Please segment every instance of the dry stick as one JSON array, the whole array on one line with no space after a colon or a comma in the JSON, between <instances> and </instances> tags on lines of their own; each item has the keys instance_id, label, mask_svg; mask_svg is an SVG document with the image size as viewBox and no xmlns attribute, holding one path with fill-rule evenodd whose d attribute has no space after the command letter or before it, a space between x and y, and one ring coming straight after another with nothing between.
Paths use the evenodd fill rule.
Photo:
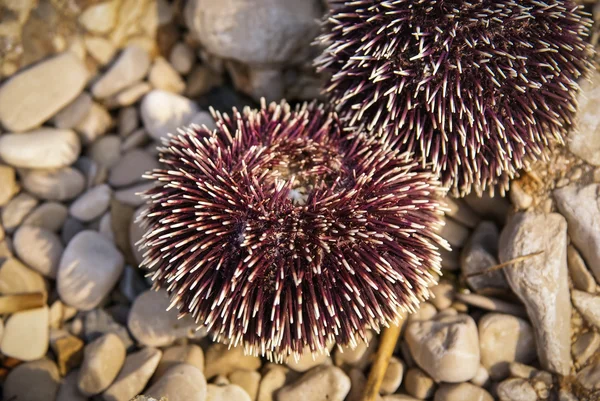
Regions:
<instances>
[{"instance_id":1,"label":"dry stick","mask_svg":"<svg viewBox=\"0 0 600 401\"><path fill-rule=\"evenodd\" d=\"M44 306L46 301L46 294L41 292L34 292L36 293L17 294L0 296L0 314L7 314L40 307Z\"/></svg>"},{"instance_id":2,"label":"dry stick","mask_svg":"<svg viewBox=\"0 0 600 401\"><path fill-rule=\"evenodd\" d=\"M406 314L405 314L398 325L394 324L384 330L381 338L379 347L373 364L372 365L363 395L363 401L375 401L377 396L390 360L401 332L403 326L406 319Z\"/></svg>"},{"instance_id":3,"label":"dry stick","mask_svg":"<svg viewBox=\"0 0 600 401\"><path fill-rule=\"evenodd\" d=\"M493 266L480 272L471 273L465 277L470 277L477 276L489 273L498 270L502 269L507 266L516 263L526 260L532 257L537 256L544 253L546 251L538 251L538 252L521 256L503 263Z\"/></svg>"}]
</instances>

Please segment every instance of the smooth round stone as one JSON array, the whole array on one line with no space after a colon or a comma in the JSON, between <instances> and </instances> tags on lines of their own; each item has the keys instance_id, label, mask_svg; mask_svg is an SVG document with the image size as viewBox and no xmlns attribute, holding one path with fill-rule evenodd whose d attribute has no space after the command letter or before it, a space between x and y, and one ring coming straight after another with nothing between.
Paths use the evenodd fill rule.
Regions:
<instances>
[{"instance_id":1,"label":"smooth round stone","mask_svg":"<svg viewBox=\"0 0 600 401\"><path fill-rule=\"evenodd\" d=\"M197 367L200 371L204 371L204 356L202 348L194 344L173 346L164 350L161 360L156 369L154 377L157 379L161 377L168 369L181 363L188 364Z\"/></svg>"},{"instance_id":2,"label":"smooth round stone","mask_svg":"<svg viewBox=\"0 0 600 401\"><path fill-rule=\"evenodd\" d=\"M169 61L175 70L181 74L186 74L190 72L194 63L196 57L193 51L186 43L178 42L172 49L169 57Z\"/></svg>"},{"instance_id":3,"label":"smooth round stone","mask_svg":"<svg viewBox=\"0 0 600 401\"><path fill-rule=\"evenodd\" d=\"M48 349L49 339L49 310L47 306L14 313L6 322L0 348L3 355L24 361L32 361L43 357L46 353Z\"/></svg>"},{"instance_id":4,"label":"smooth round stone","mask_svg":"<svg viewBox=\"0 0 600 401\"><path fill-rule=\"evenodd\" d=\"M371 358L377 349L378 343L378 337L375 337L371 331L367 331L367 337L368 343L365 342L359 339L357 346L353 349L349 347L337 348L334 355L334 361L336 366L346 366L355 367L361 369L366 368L367 365L371 363Z\"/></svg>"},{"instance_id":5,"label":"smooth round stone","mask_svg":"<svg viewBox=\"0 0 600 401\"><path fill-rule=\"evenodd\" d=\"M308 399L337 400L343 400L349 392L351 385L350 378L339 368L332 366L321 366L313 369L308 372L291 384L282 388L278 393L278 401L303 401Z\"/></svg>"},{"instance_id":6,"label":"smooth round stone","mask_svg":"<svg viewBox=\"0 0 600 401\"><path fill-rule=\"evenodd\" d=\"M82 394L89 396L101 393L111 385L119 373L125 361L126 353L125 347L119 337L115 334L111 333L107 333L85 346L83 361L79 372L78 381L78 388Z\"/></svg>"},{"instance_id":7,"label":"smooth round stone","mask_svg":"<svg viewBox=\"0 0 600 401\"><path fill-rule=\"evenodd\" d=\"M279 365L269 364L262 370L263 373L259 388L257 399L262 400L266 400L273 399L275 394L286 384L286 375L288 371L287 369ZM216 382L218 378L214 380Z\"/></svg>"},{"instance_id":8,"label":"smooth round stone","mask_svg":"<svg viewBox=\"0 0 600 401\"><path fill-rule=\"evenodd\" d=\"M213 384L208 384L207 389L207 399L213 401L252 401L249 395L245 391L244 389L239 386L231 384L220 386Z\"/></svg>"},{"instance_id":9,"label":"smooth round stone","mask_svg":"<svg viewBox=\"0 0 600 401\"><path fill-rule=\"evenodd\" d=\"M500 401L537 401L538 399L536 391L527 380L519 378L511 378L500 383L497 388L497 393Z\"/></svg>"},{"instance_id":10,"label":"smooth round stone","mask_svg":"<svg viewBox=\"0 0 600 401\"><path fill-rule=\"evenodd\" d=\"M482 317L478 322L481 357L481 363L487 370L492 378L497 381L501 380L507 377L509 373L508 369L511 362L529 363L536 357L535 340L533 330L529 322L514 316L503 314L490 313Z\"/></svg>"},{"instance_id":11,"label":"smooth round stone","mask_svg":"<svg viewBox=\"0 0 600 401\"><path fill-rule=\"evenodd\" d=\"M168 311L170 303L167 293L163 290L156 291L152 290L147 290L139 296L134 302L130 311L127 324L130 331L137 341L143 345L157 347L165 346L169 345L179 338L184 338L192 336L195 330L196 326L192 318L188 316L178 320L178 311L174 308Z\"/></svg>"},{"instance_id":12,"label":"smooth round stone","mask_svg":"<svg viewBox=\"0 0 600 401\"><path fill-rule=\"evenodd\" d=\"M85 184L85 179L82 173L75 169L70 167L53 170L30 170L24 171L21 175L21 182L23 186L27 191L40 198L45 200L64 201L73 199L83 191Z\"/></svg>"},{"instance_id":13,"label":"smooth round stone","mask_svg":"<svg viewBox=\"0 0 600 401\"><path fill-rule=\"evenodd\" d=\"M111 168L108 181L113 187L122 187L131 185L142 180L142 175L160 166L157 159L148 153L140 149L133 149L124 154L118 162Z\"/></svg>"},{"instance_id":14,"label":"smooth round stone","mask_svg":"<svg viewBox=\"0 0 600 401\"><path fill-rule=\"evenodd\" d=\"M144 182L130 187L124 188L115 192L115 199L124 204L134 207L138 207L145 204L145 200L141 194L155 187L156 184L153 182Z\"/></svg>"},{"instance_id":15,"label":"smooth round stone","mask_svg":"<svg viewBox=\"0 0 600 401\"><path fill-rule=\"evenodd\" d=\"M291 357L285 365L296 372L305 372L316 366L324 364L331 364L331 357L326 353L322 353L312 354L309 347L305 347L297 362ZM329 347L330 352L334 344Z\"/></svg>"},{"instance_id":16,"label":"smooth round stone","mask_svg":"<svg viewBox=\"0 0 600 401\"><path fill-rule=\"evenodd\" d=\"M589 365L578 373L576 377L581 386L588 390L593 391L600 389L600 362L596 362Z\"/></svg>"},{"instance_id":17,"label":"smooth round stone","mask_svg":"<svg viewBox=\"0 0 600 401\"><path fill-rule=\"evenodd\" d=\"M63 253L64 249L59 237L54 233L41 227L29 226L24 225L17 230L13 238L14 243L14 247L18 257L27 265L38 272L47 277L52 278L56 277L60 259Z\"/></svg>"},{"instance_id":18,"label":"smooth round stone","mask_svg":"<svg viewBox=\"0 0 600 401\"><path fill-rule=\"evenodd\" d=\"M153 385L149 389L145 391L145 396L160 399L164 397L170 401L206 401L207 393L207 385L206 380L203 374L200 370L193 366L185 364L180 364L171 368Z\"/></svg>"},{"instance_id":19,"label":"smooth round stone","mask_svg":"<svg viewBox=\"0 0 600 401\"><path fill-rule=\"evenodd\" d=\"M402 382L404 371L404 365L402 361L395 357L392 357L389 363L382 381L380 389L380 394L386 395L387 394L392 394L396 392Z\"/></svg>"},{"instance_id":20,"label":"smooth round stone","mask_svg":"<svg viewBox=\"0 0 600 401\"><path fill-rule=\"evenodd\" d=\"M404 386L407 392L411 395L419 399L425 399L429 398L433 395L436 388L436 385L433 379L420 369L418 368L412 368L407 371L406 376L404 379Z\"/></svg>"},{"instance_id":21,"label":"smooth round stone","mask_svg":"<svg viewBox=\"0 0 600 401\"><path fill-rule=\"evenodd\" d=\"M78 123L75 128L84 144L89 145L102 135L105 134L112 124L112 118L108 111L104 107L97 103L93 102L91 107L85 118Z\"/></svg>"},{"instance_id":22,"label":"smooth round stone","mask_svg":"<svg viewBox=\"0 0 600 401\"><path fill-rule=\"evenodd\" d=\"M107 168L110 168L117 163L121 156L121 138L116 135L107 135L97 139L91 146L89 152L89 156L98 164Z\"/></svg>"},{"instance_id":23,"label":"smooth round stone","mask_svg":"<svg viewBox=\"0 0 600 401\"><path fill-rule=\"evenodd\" d=\"M61 238L64 244L68 244L71 240L73 238L80 232L85 230L86 228L80 221L72 217L67 217L67 218L62 228L61 233Z\"/></svg>"},{"instance_id":24,"label":"smooth round stone","mask_svg":"<svg viewBox=\"0 0 600 401\"><path fill-rule=\"evenodd\" d=\"M162 352L154 348L145 348L137 352L128 355L120 372L114 382L103 394L104 401L119 401L130 400L141 392L145 387L156 368L161 358Z\"/></svg>"},{"instance_id":25,"label":"smooth round stone","mask_svg":"<svg viewBox=\"0 0 600 401\"><path fill-rule=\"evenodd\" d=\"M429 320L434 317L437 313L436 307L429 302L422 302L419 307L415 313L409 314L407 318L409 323L417 321L424 321Z\"/></svg>"},{"instance_id":26,"label":"smooth round stone","mask_svg":"<svg viewBox=\"0 0 600 401\"><path fill-rule=\"evenodd\" d=\"M194 124L202 127L203 126L213 131L216 127L216 123L214 119L210 113L206 111L201 111L192 117L188 123L189 125Z\"/></svg>"},{"instance_id":27,"label":"smooth round stone","mask_svg":"<svg viewBox=\"0 0 600 401\"><path fill-rule=\"evenodd\" d=\"M572 346L572 353L577 364L582 365L590 358L597 353L600 348L600 334L590 331L579 336ZM1 275L1 269L0 272Z\"/></svg>"},{"instance_id":28,"label":"smooth round stone","mask_svg":"<svg viewBox=\"0 0 600 401\"><path fill-rule=\"evenodd\" d=\"M76 133L70 130L64 130L49 128L42 128L37 130L25 133L7 134L0 136L0 158L6 163L14 167L23 168L45 169L65 167L71 165L77 158L81 149L80 141Z\"/></svg>"},{"instance_id":29,"label":"smooth round stone","mask_svg":"<svg viewBox=\"0 0 600 401\"><path fill-rule=\"evenodd\" d=\"M60 385L57 396L57 401L88 401L88 397L82 394L81 393L78 388L78 380L79 370L77 369L70 372L65 376Z\"/></svg>"},{"instance_id":30,"label":"smooth round stone","mask_svg":"<svg viewBox=\"0 0 600 401\"><path fill-rule=\"evenodd\" d=\"M54 116L52 120L56 128L63 129L72 129L81 121L85 118L92 106L92 98L88 93L84 92Z\"/></svg>"},{"instance_id":31,"label":"smooth round stone","mask_svg":"<svg viewBox=\"0 0 600 401\"><path fill-rule=\"evenodd\" d=\"M54 232L58 232L62 227L68 215L68 210L66 206L61 203L55 202L45 202L33 210L21 223L24 226L33 226L42 228Z\"/></svg>"},{"instance_id":32,"label":"smooth round stone","mask_svg":"<svg viewBox=\"0 0 600 401\"><path fill-rule=\"evenodd\" d=\"M46 284L44 278L37 272L25 266L18 260L14 258L9 258L0 264L0 293L5 294L13 294L37 292L46 292Z\"/></svg>"},{"instance_id":33,"label":"smooth round stone","mask_svg":"<svg viewBox=\"0 0 600 401\"><path fill-rule=\"evenodd\" d=\"M437 315L433 320L413 322L407 326L405 336L412 355L417 364L431 376L434 380L452 383L467 381L473 378L476 374L480 364L480 355L478 333L476 324L470 316L463 314L445 316Z\"/></svg>"},{"instance_id":34,"label":"smooth round stone","mask_svg":"<svg viewBox=\"0 0 600 401\"><path fill-rule=\"evenodd\" d=\"M41 62L30 68L24 69L3 84L0 88L0 122L7 130L21 132L37 127L47 120L77 97L82 91L87 81L88 72L85 66L74 53L66 52Z\"/></svg>"},{"instance_id":35,"label":"smooth round stone","mask_svg":"<svg viewBox=\"0 0 600 401\"><path fill-rule=\"evenodd\" d=\"M146 74L150 65L150 59L148 53L140 47L135 45L130 45L122 51L114 63L100 78L92 87L92 93L95 98L103 99L116 94L120 91L141 80Z\"/></svg>"},{"instance_id":36,"label":"smooth round stone","mask_svg":"<svg viewBox=\"0 0 600 401\"><path fill-rule=\"evenodd\" d=\"M470 383L461 383L459 384L442 384L435 394L434 401L492 401L495 399L485 390Z\"/></svg>"},{"instance_id":37,"label":"smooth round stone","mask_svg":"<svg viewBox=\"0 0 600 401\"><path fill-rule=\"evenodd\" d=\"M177 128L187 125L190 119L199 111L197 105L187 98L162 90L153 90L144 97L141 104L141 115L144 126L147 132L157 141L165 137L170 133L177 134Z\"/></svg>"},{"instance_id":38,"label":"smooth round stone","mask_svg":"<svg viewBox=\"0 0 600 401\"><path fill-rule=\"evenodd\" d=\"M13 198L1 211L1 219L3 227L8 233L12 233L21 224L23 220L38 204L38 200L34 197L27 193L23 192Z\"/></svg>"},{"instance_id":39,"label":"smooth round stone","mask_svg":"<svg viewBox=\"0 0 600 401\"><path fill-rule=\"evenodd\" d=\"M143 252L138 244L138 243L142 238L146 231L141 222L138 220L142 214L145 206L140 206L135 212L131 220L129 230L129 236L130 244L135 260L139 266L143 260Z\"/></svg>"},{"instance_id":40,"label":"smooth round stone","mask_svg":"<svg viewBox=\"0 0 600 401\"><path fill-rule=\"evenodd\" d=\"M11 370L7 377L3 387L3 400L36 401L45 401L54 400L59 388L60 378L58 369L55 363L48 359L42 359L34 361L23 363Z\"/></svg>"},{"instance_id":41,"label":"smooth round stone","mask_svg":"<svg viewBox=\"0 0 600 401\"><path fill-rule=\"evenodd\" d=\"M245 390L252 400L256 400L261 379L260 373L255 371L238 370L231 373L228 378L231 383L239 386Z\"/></svg>"},{"instance_id":42,"label":"smooth round stone","mask_svg":"<svg viewBox=\"0 0 600 401\"><path fill-rule=\"evenodd\" d=\"M107 184L102 184L88 190L74 201L69 207L69 211L72 216L83 222L89 222L101 216L108 208L112 194L111 188Z\"/></svg>"},{"instance_id":43,"label":"smooth round stone","mask_svg":"<svg viewBox=\"0 0 600 401\"><path fill-rule=\"evenodd\" d=\"M216 343L210 346L206 353L205 361L205 376L209 379L218 375L226 376L234 371L239 369L250 370L256 370L260 368L261 364L260 358L250 355L245 355L243 348L239 346L230 348L227 345Z\"/></svg>"},{"instance_id":44,"label":"smooth round stone","mask_svg":"<svg viewBox=\"0 0 600 401\"><path fill-rule=\"evenodd\" d=\"M455 290L452 284L447 282L442 282L430 288L434 296L429 301L439 310L443 310L449 308L452 304L454 297Z\"/></svg>"},{"instance_id":45,"label":"smooth round stone","mask_svg":"<svg viewBox=\"0 0 600 401\"><path fill-rule=\"evenodd\" d=\"M5 206L10 200L13 196L19 192L19 185L17 184L16 177L15 169L9 166L0 165L0 207Z\"/></svg>"},{"instance_id":46,"label":"smooth round stone","mask_svg":"<svg viewBox=\"0 0 600 401\"><path fill-rule=\"evenodd\" d=\"M119 8L119 2L114 1L111 1L89 6L82 12L78 19L79 23L88 31L99 34L104 34L109 32L115 25Z\"/></svg>"},{"instance_id":47,"label":"smooth round stone","mask_svg":"<svg viewBox=\"0 0 600 401\"><path fill-rule=\"evenodd\" d=\"M177 71L162 57L157 57L152 66L148 75L148 79L154 88L180 94L185 90L185 83Z\"/></svg>"},{"instance_id":48,"label":"smooth round stone","mask_svg":"<svg viewBox=\"0 0 600 401\"><path fill-rule=\"evenodd\" d=\"M61 258L57 278L57 290L63 302L80 310L90 310L96 307L115 285L119 278L124 267L124 258L114 245L98 232L89 230L85 230L77 234L68 244Z\"/></svg>"}]
</instances>

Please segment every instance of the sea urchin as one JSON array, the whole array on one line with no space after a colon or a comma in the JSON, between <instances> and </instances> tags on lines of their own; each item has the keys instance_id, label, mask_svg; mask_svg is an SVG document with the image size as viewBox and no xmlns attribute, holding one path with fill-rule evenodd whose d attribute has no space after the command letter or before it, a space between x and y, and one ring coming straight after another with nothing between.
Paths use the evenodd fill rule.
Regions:
<instances>
[{"instance_id":1,"label":"sea urchin","mask_svg":"<svg viewBox=\"0 0 600 401\"><path fill-rule=\"evenodd\" d=\"M154 287L168 290L174 306L183 314L190 314L220 342L244 345L247 353L281 360L305 351L322 352L331 342L351 346L366 335L367 328L378 329L398 319L402 310L413 310L420 301L428 297L428 288L441 266L437 245L445 243L436 233L441 223L441 207L437 200L440 188L433 174L372 138L343 139L336 114L314 103L292 109L286 103L265 105L258 110L245 109L240 113L234 109L232 117L213 112L217 127L213 132L204 127L192 126L168 137L160 151L164 168L153 171L149 176L158 185L147 193L147 209L141 218L149 229L141 241L145 252L143 265L153 270Z\"/></svg>"},{"instance_id":2,"label":"sea urchin","mask_svg":"<svg viewBox=\"0 0 600 401\"><path fill-rule=\"evenodd\" d=\"M531 161L544 156L553 142L562 143L575 112L579 78L590 70L591 46L583 40L592 22L572 0L330 0L332 10L320 39L327 47L316 63L319 70L329 72L331 76L325 90L350 129L364 128L388 139L399 149L418 153L440 173L443 181L456 194L465 194L473 190L480 192L498 182L502 190L506 189L509 178Z\"/></svg>"}]
</instances>

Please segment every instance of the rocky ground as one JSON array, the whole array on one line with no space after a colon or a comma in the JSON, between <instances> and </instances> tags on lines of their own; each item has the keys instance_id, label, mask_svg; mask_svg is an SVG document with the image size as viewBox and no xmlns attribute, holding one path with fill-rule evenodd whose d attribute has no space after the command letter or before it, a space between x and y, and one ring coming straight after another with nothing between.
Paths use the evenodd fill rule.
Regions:
<instances>
[{"instance_id":1,"label":"rocky ground","mask_svg":"<svg viewBox=\"0 0 600 401\"><path fill-rule=\"evenodd\" d=\"M318 97L319 80L309 65L316 50L309 47L323 11L321 1L279 0L271 9L271 19L258 12L263 31L249 34L247 20L233 13L233 0L212 1L201 13L197 1L135 0L0 0L0 165L0 375L4 400L35 401L127 401L142 393L141 401L165 397L170 401L359 401L378 343L378 335L353 350L332 349L331 355L277 365L212 342L187 319L178 320L164 293L152 291L138 266L142 258L135 245L143 233L135 220L143 201L136 193L149 187L141 175L158 165L156 144L166 133L189 123L213 125L208 106L225 111L234 106L255 105L258 98L303 100ZM454 250L444 253L444 274L432 291L435 297L407 320L380 390L380 400L488 401L600 400L600 74L584 87L579 130L572 132L567 148L557 149L550 163L539 163L513 183L508 197L448 199L449 212L443 234Z\"/></svg>"}]
</instances>

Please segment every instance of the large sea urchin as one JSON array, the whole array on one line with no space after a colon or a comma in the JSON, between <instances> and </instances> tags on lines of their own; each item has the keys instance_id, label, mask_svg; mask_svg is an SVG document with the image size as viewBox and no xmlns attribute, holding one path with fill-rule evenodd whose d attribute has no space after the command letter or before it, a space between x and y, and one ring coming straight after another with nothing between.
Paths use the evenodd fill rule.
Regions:
<instances>
[{"instance_id":1,"label":"large sea urchin","mask_svg":"<svg viewBox=\"0 0 600 401\"><path fill-rule=\"evenodd\" d=\"M398 319L402 310L411 310L429 294L427 288L441 267L436 245L444 243L436 232L441 223L441 207L437 200L440 189L434 175L371 138L344 139L336 114L314 103L293 109L284 102L253 110L246 108L240 113L234 109L232 117L212 112L218 127L212 132L204 127L191 126L168 138L161 150L162 168L148 175L159 185L148 192L147 210L142 217L149 230L142 240L145 251L144 265L153 270L154 287L166 289L181 314L190 314L219 341L244 345L246 352L280 360L307 350L320 353L331 342L352 345L365 336L368 328L378 329Z\"/></svg>"},{"instance_id":2,"label":"large sea urchin","mask_svg":"<svg viewBox=\"0 0 600 401\"><path fill-rule=\"evenodd\" d=\"M320 39L327 47L316 63L320 70L332 73L325 90L350 129L364 128L388 139L401 150L415 151L430 163L455 194L466 194L473 189L479 192L498 182L502 190L506 189L508 180L532 160L542 157L553 142L561 143L576 111L577 80L590 70L591 46L583 40L592 22L572 0L330 0L332 10Z\"/></svg>"}]
</instances>

